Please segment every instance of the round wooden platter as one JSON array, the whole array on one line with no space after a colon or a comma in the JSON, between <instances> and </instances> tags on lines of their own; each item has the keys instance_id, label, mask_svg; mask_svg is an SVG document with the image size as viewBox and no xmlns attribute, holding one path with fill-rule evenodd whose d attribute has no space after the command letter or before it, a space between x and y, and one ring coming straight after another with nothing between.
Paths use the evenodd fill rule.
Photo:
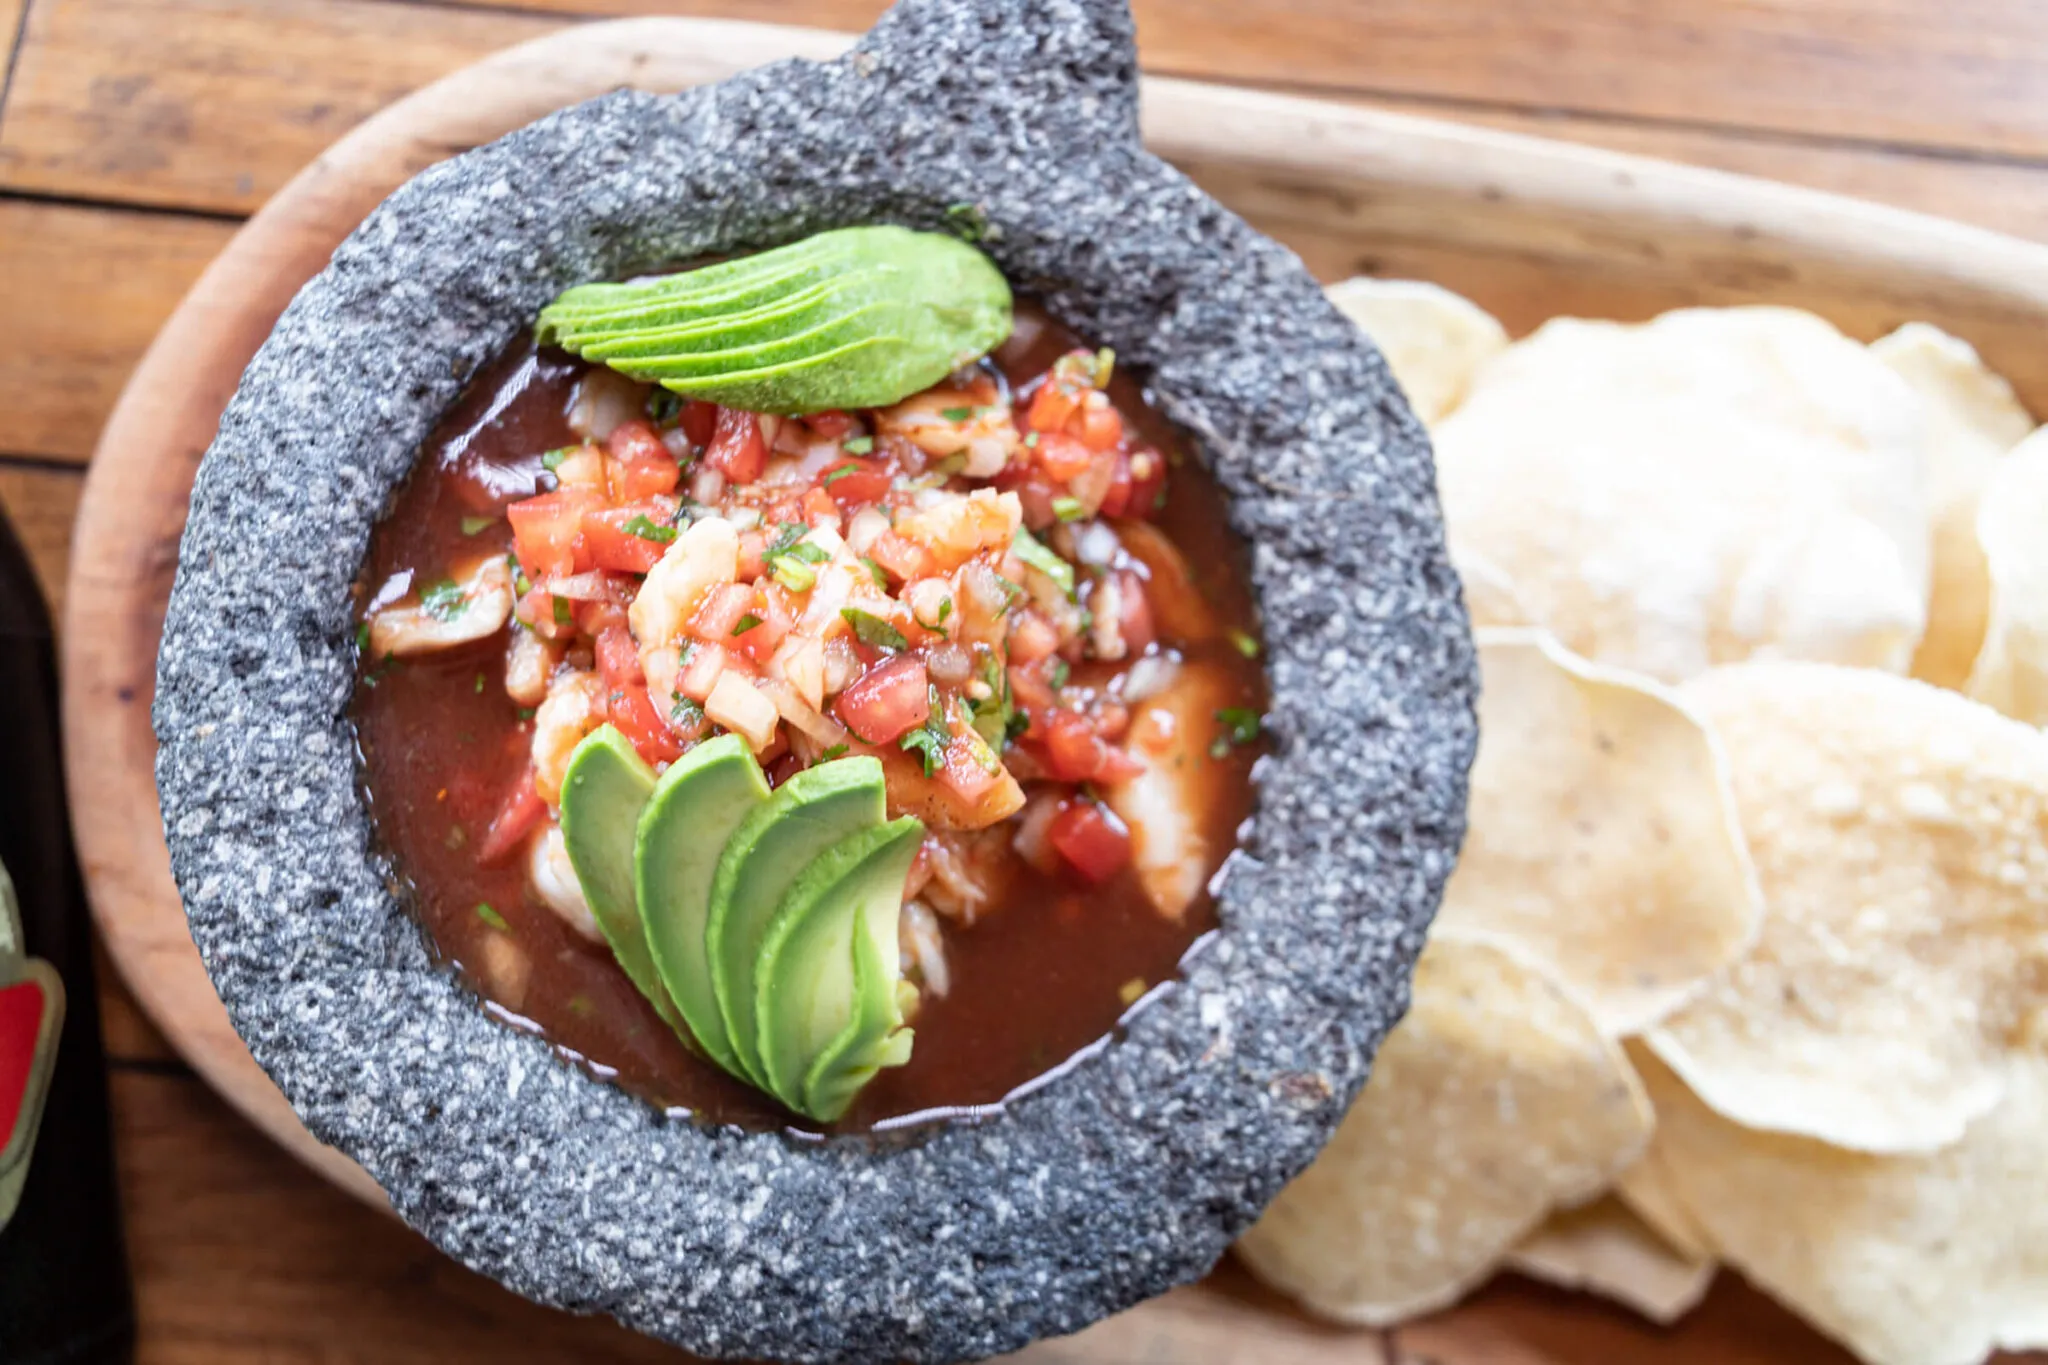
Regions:
<instances>
[{"instance_id":1,"label":"round wooden platter","mask_svg":"<svg viewBox=\"0 0 2048 1365\"><path fill-rule=\"evenodd\" d=\"M1361 272L1431 278L1479 299L1518 332L1556 314L1636 318L1687 303L1783 302L1813 308L1860 337L1921 317L1973 340L2038 412L2048 409L2048 250L1956 224L1739 177L1354 108L1163 79L1145 83L1147 139L1226 202L1291 246L1325 279ZM100 440L80 508L64 639L66 746L73 815L94 913L107 948L144 1008L195 1069L261 1129L331 1180L380 1205L382 1193L359 1167L310 1136L237 1039L188 936L162 841L149 714L157 646L194 472L242 370L295 292L383 196L420 169L566 105L624 85L669 92L787 56L830 57L851 40L823 31L711 20L643 19L574 27L495 55L401 100L336 143L249 221L197 283L139 365ZM1310 1327L1228 1276L1224 1285L1181 1292L1070 1341L1040 1348L1047 1360L1173 1359L1178 1361L1378 1359L1376 1340ZM1639 1358L1656 1336L1612 1311L1531 1290L1489 1294L1452 1334L1401 1339L1440 1358L1548 1361ZM1816 1360L1828 1353L1744 1291L1722 1289L1658 1353L1670 1360Z\"/></svg>"}]
</instances>

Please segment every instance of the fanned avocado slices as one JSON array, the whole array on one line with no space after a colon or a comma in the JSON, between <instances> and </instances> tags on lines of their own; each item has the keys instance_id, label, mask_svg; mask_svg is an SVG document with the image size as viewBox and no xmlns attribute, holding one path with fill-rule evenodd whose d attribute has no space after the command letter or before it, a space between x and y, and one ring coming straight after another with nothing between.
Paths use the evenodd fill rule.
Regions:
<instances>
[{"instance_id":1,"label":"fanned avocado slices","mask_svg":"<svg viewBox=\"0 0 2048 1365\"><path fill-rule=\"evenodd\" d=\"M642 381L654 381L679 394L753 411L798 414L833 408L883 407L922 390L992 350L1011 330L1011 293L1001 274L981 251L953 237L888 226L840 229L740 260L631 284L591 284L568 290L540 314L539 337Z\"/></svg>"},{"instance_id":2,"label":"fanned avocado slices","mask_svg":"<svg viewBox=\"0 0 2048 1365\"><path fill-rule=\"evenodd\" d=\"M572 754L563 779L560 819L567 854L595 918L622 969L667 1022L682 1032L683 1021L657 970L642 923L635 888L635 835L643 810L657 785L654 773L619 731L607 724L585 736Z\"/></svg>"},{"instance_id":3,"label":"fanned avocado slices","mask_svg":"<svg viewBox=\"0 0 2048 1365\"><path fill-rule=\"evenodd\" d=\"M833 760L794 775L741 821L724 848L713 883L707 941L711 969L730 1044L742 1074L762 1088L769 1089L761 1066L756 1015L756 970L769 926L790 888L813 860L849 834L882 824L886 816L883 772L879 761L865 756Z\"/></svg>"},{"instance_id":4,"label":"fanned avocado slices","mask_svg":"<svg viewBox=\"0 0 2048 1365\"><path fill-rule=\"evenodd\" d=\"M903 1026L895 989L900 975L897 926L906 879L923 837L923 826L915 818L902 819L855 832L832 846L803 869L791 885L765 935L756 968L755 1008L762 1073L770 1090L790 1108L820 1119L836 1118L859 1085L846 1087L835 1064L829 1089L834 1114L814 1113L807 1075L824 1056L868 1058Z\"/></svg>"},{"instance_id":5,"label":"fanned avocado slices","mask_svg":"<svg viewBox=\"0 0 2048 1365\"><path fill-rule=\"evenodd\" d=\"M735 830L750 813L769 802L770 792L759 767L742 739L726 734L693 747L661 776L638 819L632 857L637 903L658 975L705 1054L728 1072L739 1073L719 1006L708 956L707 937L713 883L722 852Z\"/></svg>"}]
</instances>

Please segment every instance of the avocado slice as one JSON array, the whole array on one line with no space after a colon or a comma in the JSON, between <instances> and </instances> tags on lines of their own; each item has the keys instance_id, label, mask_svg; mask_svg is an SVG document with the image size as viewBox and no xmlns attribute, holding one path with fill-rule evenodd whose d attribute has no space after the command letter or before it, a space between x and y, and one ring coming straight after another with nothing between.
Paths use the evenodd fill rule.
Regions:
<instances>
[{"instance_id":1,"label":"avocado slice","mask_svg":"<svg viewBox=\"0 0 2048 1365\"><path fill-rule=\"evenodd\" d=\"M920 820L906 817L849 835L818 856L794 879L764 937L754 984L758 1050L767 1087L791 1109L809 1113L805 1081L810 1070L829 1050L846 1051L855 1039L892 1035L902 1022L894 988L900 976L897 924L906 880L924 834ZM857 954L856 934L873 941ZM865 958L871 970L857 969Z\"/></svg>"},{"instance_id":2,"label":"avocado slice","mask_svg":"<svg viewBox=\"0 0 2048 1365\"><path fill-rule=\"evenodd\" d=\"M755 970L769 925L793 883L813 860L848 834L884 823L886 810L882 767L874 758L860 755L824 763L792 776L764 804L749 812L735 829L720 858L712 886L707 944L716 992L733 1053L742 1074L766 1090L757 1044Z\"/></svg>"},{"instance_id":3,"label":"avocado slice","mask_svg":"<svg viewBox=\"0 0 2048 1365\"><path fill-rule=\"evenodd\" d=\"M655 966L639 912L635 884L635 840L643 809L656 787L655 774L619 730L606 724L584 737L572 754L563 779L560 820L567 853L587 901L621 968L667 1022L681 1032L684 1024Z\"/></svg>"},{"instance_id":4,"label":"avocado slice","mask_svg":"<svg viewBox=\"0 0 2048 1365\"><path fill-rule=\"evenodd\" d=\"M840 1036L813 1062L805 1078L801 1111L822 1122L835 1122L880 1069L906 1064L912 1054L913 1030L903 1026L903 1012L911 987L901 980L899 950L869 923L870 907L863 907L851 942L857 1012Z\"/></svg>"},{"instance_id":5,"label":"avocado slice","mask_svg":"<svg viewBox=\"0 0 2048 1365\"><path fill-rule=\"evenodd\" d=\"M632 856L636 901L658 976L705 1054L727 1071L739 1074L719 1005L706 944L713 880L727 841L748 814L768 802L771 795L760 769L742 738L728 733L693 747L662 775L640 815Z\"/></svg>"}]
</instances>

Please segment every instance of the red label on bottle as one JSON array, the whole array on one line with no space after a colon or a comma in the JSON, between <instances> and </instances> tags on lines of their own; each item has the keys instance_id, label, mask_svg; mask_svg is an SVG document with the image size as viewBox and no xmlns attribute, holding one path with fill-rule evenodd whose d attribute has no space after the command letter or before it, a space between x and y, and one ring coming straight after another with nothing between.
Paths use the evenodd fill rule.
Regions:
<instances>
[{"instance_id":1,"label":"red label on bottle","mask_svg":"<svg viewBox=\"0 0 2048 1365\"><path fill-rule=\"evenodd\" d=\"M16 1129L30 1106L31 1089L39 1082L39 1054L50 1041L42 1037L49 1002L40 982L30 978L0 988L0 1152L15 1145Z\"/></svg>"}]
</instances>

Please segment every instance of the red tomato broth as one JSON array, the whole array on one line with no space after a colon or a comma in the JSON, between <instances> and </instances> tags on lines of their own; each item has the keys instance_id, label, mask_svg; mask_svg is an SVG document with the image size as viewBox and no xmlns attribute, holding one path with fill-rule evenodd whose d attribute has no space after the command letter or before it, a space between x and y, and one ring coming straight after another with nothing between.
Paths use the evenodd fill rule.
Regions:
<instances>
[{"instance_id":1,"label":"red tomato broth","mask_svg":"<svg viewBox=\"0 0 2048 1365\"><path fill-rule=\"evenodd\" d=\"M365 661L354 705L371 814L433 945L502 1018L539 1032L572 1060L659 1105L746 1127L811 1126L692 1054L627 980L604 947L582 939L528 890L524 849L495 867L479 866L475 852L526 769L532 723L506 693L503 632L481 643L408 661ZM835 1128L857 1132L902 1117L994 1104L1111 1033L1133 996L1175 976L1184 953L1215 924L1214 904L1201 894L1178 921L1156 912L1129 866L1094 884L1070 870L1047 872L1011 855L998 901L969 923L943 921L949 993L927 993L913 1022L917 1038L910 1063L881 1073ZM429 439L421 462L375 533L360 581L365 600L406 569L430 580L456 564L512 548L504 508L547 487L542 452L581 444L565 415L583 363L524 343L481 373ZM1227 672L1232 704L1263 710L1262 670L1234 644L1254 629L1254 608L1219 490L1125 373L1116 373L1107 392L1123 423L1169 457L1163 496L1150 519L1186 557L1195 588L1227 632L1192 646L1158 631L1187 661ZM1253 804L1249 775L1260 746L1249 744L1204 762L1210 874L1228 853ZM1024 386L1079 341L1032 306L1019 304L1019 332L990 361L1008 385ZM1090 660L1074 665L1070 689L1084 694L1122 668ZM795 770L793 756L763 757L773 781ZM708 425L700 404L683 410L683 428ZM502 971L509 937L525 970Z\"/></svg>"}]
</instances>

